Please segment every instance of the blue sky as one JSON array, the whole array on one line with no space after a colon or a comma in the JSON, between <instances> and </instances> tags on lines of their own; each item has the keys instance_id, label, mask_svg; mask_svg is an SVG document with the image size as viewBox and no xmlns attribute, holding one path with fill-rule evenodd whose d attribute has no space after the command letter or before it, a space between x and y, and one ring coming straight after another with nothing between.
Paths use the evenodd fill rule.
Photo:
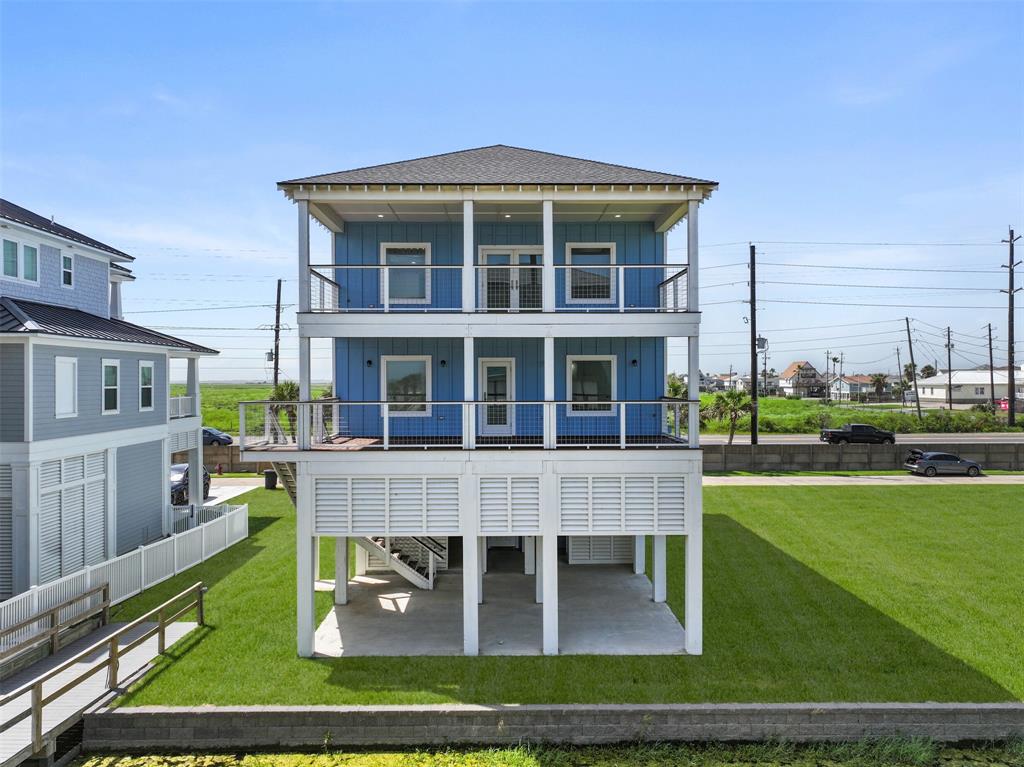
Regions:
<instances>
[{"instance_id":1,"label":"blue sky","mask_svg":"<svg viewBox=\"0 0 1024 767\"><path fill-rule=\"evenodd\" d=\"M501 142L717 180L722 187L702 209L702 258L705 308L702 368L748 368L743 332L745 267L748 240L756 240L765 263L970 269L980 271L919 273L762 266L759 321L772 347L770 365L781 370L791 359L823 360L825 348L844 351L850 371L894 370L901 317L913 316L919 360L944 353L936 330L950 324L959 335L957 366L982 362L981 327L990 321L1005 340L1005 276L994 271L1007 255L998 245L1009 223L1024 231L1024 4L910 4L484 3L89 3L3 2L2 12L2 190L5 197L137 255L138 282L125 293L128 319L220 347L223 359L204 363L206 379L263 380L272 309L204 307L271 303L275 278L283 275L290 304L295 296L295 211L274 186L281 179ZM978 243L971 246L792 245L777 242ZM284 372L296 375L294 334L286 334ZM327 349L318 348L314 377L327 379ZM670 249L685 244L681 228L670 235ZM907 308L893 304L1003 308ZM327 253L322 234L314 246Z\"/></svg>"}]
</instances>

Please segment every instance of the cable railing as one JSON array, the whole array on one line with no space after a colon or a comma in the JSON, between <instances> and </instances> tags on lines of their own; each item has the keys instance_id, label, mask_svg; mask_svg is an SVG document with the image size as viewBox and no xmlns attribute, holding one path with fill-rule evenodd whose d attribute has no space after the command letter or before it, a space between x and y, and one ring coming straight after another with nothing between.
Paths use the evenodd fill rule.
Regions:
<instances>
[{"instance_id":1,"label":"cable railing","mask_svg":"<svg viewBox=\"0 0 1024 767\"><path fill-rule=\"evenodd\" d=\"M316 313L464 312L464 301L472 301L471 312L537 312L545 310L545 291L551 290L549 311L565 313L641 312L670 313L687 311L687 266L678 264L554 264L548 277L540 264L488 264L473 265L474 284L466 297L463 288L464 271L461 264L382 265L378 264L311 264L309 285L310 311Z\"/></svg>"},{"instance_id":2,"label":"cable railing","mask_svg":"<svg viewBox=\"0 0 1024 767\"><path fill-rule=\"evenodd\" d=\"M667 398L652 400L602 400L594 398L553 401L525 400L460 401L416 400L360 401L325 399L302 402L251 401L239 403L240 443L242 451L442 449L495 449L686 448L690 445L689 425L698 421L700 405L698 401Z\"/></svg>"}]
</instances>

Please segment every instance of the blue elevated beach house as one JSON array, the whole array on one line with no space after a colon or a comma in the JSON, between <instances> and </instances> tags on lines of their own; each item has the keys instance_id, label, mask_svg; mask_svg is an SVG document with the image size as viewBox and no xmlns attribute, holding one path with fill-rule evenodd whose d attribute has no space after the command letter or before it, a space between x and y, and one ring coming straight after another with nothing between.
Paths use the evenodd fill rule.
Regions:
<instances>
[{"instance_id":1,"label":"blue elevated beach house","mask_svg":"<svg viewBox=\"0 0 1024 767\"><path fill-rule=\"evenodd\" d=\"M241 407L243 460L275 462L296 498L298 541L298 654L602 653L701 652L701 466L695 401L668 398L668 344L687 349L690 380L698 380L697 213L717 185L711 181L499 145L281 182L278 186L297 207L301 403L246 403ZM318 538L337 539L336 610L316 629L314 609ZM685 617L682 626L666 606L666 539L668 535L685 537ZM331 339L334 364L333 397L310 399L310 339ZM315 258L310 252L310 222L331 232L331 252ZM688 248L670 259L666 233L684 221ZM349 539L357 545L356 581L347 583ZM644 575L649 554L652 580Z\"/></svg>"},{"instance_id":2,"label":"blue elevated beach house","mask_svg":"<svg viewBox=\"0 0 1024 767\"><path fill-rule=\"evenodd\" d=\"M191 466L202 464L201 422L199 416L198 359L216 351L123 321L121 306L121 285L133 281L130 255L15 204L0 199L0 238L3 242L0 269L0 600L83 572L172 533L176 528L168 481L172 452L187 451ZM172 359L188 369L186 394L171 398L169 384ZM189 498L201 505L201 472L190 472ZM81 584L69 581L66 594L53 596L56 601L74 595Z\"/></svg>"}]
</instances>

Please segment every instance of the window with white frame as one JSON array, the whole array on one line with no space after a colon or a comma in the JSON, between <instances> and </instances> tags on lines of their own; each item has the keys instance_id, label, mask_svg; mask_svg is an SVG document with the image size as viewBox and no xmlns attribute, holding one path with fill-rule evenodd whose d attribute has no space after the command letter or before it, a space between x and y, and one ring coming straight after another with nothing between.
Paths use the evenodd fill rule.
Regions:
<instances>
[{"instance_id":1,"label":"window with white frame","mask_svg":"<svg viewBox=\"0 0 1024 767\"><path fill-rule=\"evenodd\" d=\"M72 255L61 254L61 285L64 287L73 287L74 277L74 260Z\"/></svg>"},{"instance_id":2,"label":"window with white frame","mask_svg":"<svg viewBox=\"0 0 1024 767\"><path fill-rule=\"evenodd\" d=\"M981 386L983 387L974 387L974 394L977 395L984 395L985 393L985 387Z\"/></svg>"},{"instance_id":3,"label":"window with white frame","mask_svg":"<svg viewBox=\"0 0 1024 767\"><path fill-rule=\"evenodd\" d=\"M140 360L139 365L139 408L140 412L151 411L154 409L154 362L150 360Z\"/></svg>"},{"instance_id":4,"label":"window with white frame","mask_svg":"<svg viewBox=\"0 0 1024 767\"><path fill-rule=\"evenodd\" d=\"M567 359L567 386L569 397L573 404L569 408L569 415L582 414L611 413L614 406L610 403L616 399L617 384L616 379L616 355L569 355ZM588 402L593 404L575 404Z\"/></svg>"},{"instance_id":5,"label":"window with white frame","mask_svg":"<svg viewBox=\"0 0 1024 767\"><path fill-rule=\"evenodd\" d=\"M60 419L78 416L78 393L77 380L78 360L74 357L56 356L55 361L55 416Z\"/></svg>"},{"instance_id":6,"label":"window with white frame","mask_svg":"<svg viewBox=\"0 0 1024 767\"><path fill-rule=\"evenodd\" d=\"M386 275L382 273L382 283L387 285L387 296L390 304L429 304L431 299L431 286L430 269L410 268L417 266L428 266L431 262L431 243L381 243L380 250L381 265L398 268L388 269Z\"/></svg>"},{"instance_id":7,"label":"window with white frame","mask_svg":"<svg viewBox=\"0 0 1024 767\"><path fill-rule=\"evenodd\" d=\"M382 360L382 381L381 388L387 403L415 403L413 404L389 404L389 414L396 416L429 416L432 384L431 379L431 356L384 356Z\"/></svg>"},{"instance_id":8,"label":"window with white frame","mask_svg":"<svg viewBox=\"0 0 1024 767\"><path fill-rule=\"evenodd\" d=\"M592 303L615 303L617 299L617 282L615 270L607 267L616 264L616 243L566 243L566 264L572 267L567 269L566 292L566 300L567 304Z\"/></svg>"},{"instance_id":9,"label":"window with white frame","mask_svg":"<svg viewBox=\"0 0 1024 767\"><path fill-rule=\"evenodd\" d=\"M35 283L39 283L38 270L38 247L5 238L3 242L2 267L0 267L0 274L5 278Z\"/></svg>"},{"instance_id":10,"label":"window with white frame","mask_svg":"<svg viewBox=\"0 0 1024 767\"><path fill-rule=\"evenodd\" d=\"M102 414L118 414L119 408L120 360L103 359L102 364Z\"/></svg>"}]
</instances>

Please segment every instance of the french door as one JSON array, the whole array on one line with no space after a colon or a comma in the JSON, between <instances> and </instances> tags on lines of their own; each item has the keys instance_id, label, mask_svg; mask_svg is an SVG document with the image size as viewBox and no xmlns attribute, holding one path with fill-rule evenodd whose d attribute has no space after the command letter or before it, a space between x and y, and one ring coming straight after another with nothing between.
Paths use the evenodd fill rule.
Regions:
<instances>
[{"instance_id":1,"label":"french door","mask_svg":"<svg viewBox=\"0 0 1024 767\"><path fill-rule=\"evenodd\" d=\"M481 247L481 260L480 293L484 309L500 311L519 311L540 310L542 306L542 249L538 247Z\"/></svg>"},{"instance_id":2,"label":"french door","mask_svg":"<svg viewBox=\"0 0 1024 767\"><path fill-rule=\"evenodd\" d=\"M514 358L480 358L479 363L478 376L479 400L485 402L478 410L478 430L480 435L486 436L513 435L515 430L514 404L491 404L495 403L510 403L515 399Z\"/></svg>"}]
</instances>

